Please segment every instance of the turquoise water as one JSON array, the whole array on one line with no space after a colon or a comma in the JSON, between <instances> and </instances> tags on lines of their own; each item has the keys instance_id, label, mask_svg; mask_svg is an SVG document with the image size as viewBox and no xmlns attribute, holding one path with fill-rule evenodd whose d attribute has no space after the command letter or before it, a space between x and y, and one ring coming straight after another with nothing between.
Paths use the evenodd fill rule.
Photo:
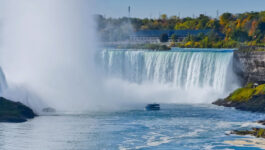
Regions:
<instances>
[{"instance_id":1,"label":"turquoise water","mask_svg":"<svg viewBox=\"0 0 265 150\"><path fill-rule=\"evenodd\" d=\"M176 48L171 51L158 51L136 50L128 50L106 49L101 52L101 59L102 69L108 79L112 78L122 80L123 83L128 87L133 84L137 84L143 91L148 91L143 93L152 93L146 96L149 97L152 95L158 95L141 101L143 101L150 98L156 102L163 103L173 102L174 103L210 103L214 100L228 96L232 91L241 86L236 75L233 70L232 62L233 62L233 49L190 49ZM135 87L134 89L130 89L131 93L137 90ZM182 99L177 98L182 96ZM161 94L163 98L161 100Z\"/></svg>"},{"instance_id":2,"label":"turquoise water","mask_svg":"<svg viewBox=\"0 0 265 150\"><path fill-rule=\"evenodd\" d=\"M169 150L173 149L182 150L217 150L221 149L230 150L259 150L258 145L230 145L228 141L249 140L254 138L249 136L246 137L234 135L227 135L232 130L242 130L262 126L252 122L255 121L265 119L265 114L254 113L238 111L234 109L215 106L210 104L215 99L226 96L232 91L239 86L236 81L236 77L232 70L232 66L233 50L193 49L186 51L186 49L176 49L169 52L138 51L104 50L101 54L99 59L107 79L120 79L111 81L111 93L109 97L110 104L101 103L108 106L113 111L112 106L121 107L118 111L78 112L63 112L53 116L40 116L27 122L18 124L0 123L0 150L118 150ZM162 103L160 111L144 111L145 103L154 102ZM122 108L121 101L128 105Z\"/></svg>"},{"instance_id":3,"label":"turquoise water","mask_svg":"<svg viewBox=\"0 0 265 150\"><path fill-rule=\"evenodd\" d=\"M161 106L161 111L145 111L143 106L136 107L125 111L84 113L72 115L41 116L24 123L16 124L0 123L0 149L3 150L92 150L140 149L145 150L153 149L164 150L172 149L185 150L191 150L204 149L208 150L223 149L229 149L242 150L251 149L255 150L260 148L250 147L242 147L226 144L223 142L239 139L245 138L245 137L233 135L226 135L227 132L234 129L245 129L257 125L250 122L265 118L263 114L244 112L228 108L219 107L211 105L184 105L166 104Z\"/></svg>"}]
</instances>

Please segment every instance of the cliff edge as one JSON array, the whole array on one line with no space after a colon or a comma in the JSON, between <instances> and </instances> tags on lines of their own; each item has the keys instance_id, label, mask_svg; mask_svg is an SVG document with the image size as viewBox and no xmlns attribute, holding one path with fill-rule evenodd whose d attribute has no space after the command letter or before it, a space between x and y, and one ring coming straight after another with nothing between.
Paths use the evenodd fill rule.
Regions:
<instances>
[{"instance_id":1,"label":"cliff edge","mask_svg":"<svg viewBox=\"0 0 265 150\"><path fill-rule=\"evenodd\" d=\"M233 66L234 70L238 76L242 78L242 79L245 84L248 83L252 82L255 83L264 84L265 82L265 51L242 51L238 50L234 52L234 57Z\"/></svg>"}]
</instances>

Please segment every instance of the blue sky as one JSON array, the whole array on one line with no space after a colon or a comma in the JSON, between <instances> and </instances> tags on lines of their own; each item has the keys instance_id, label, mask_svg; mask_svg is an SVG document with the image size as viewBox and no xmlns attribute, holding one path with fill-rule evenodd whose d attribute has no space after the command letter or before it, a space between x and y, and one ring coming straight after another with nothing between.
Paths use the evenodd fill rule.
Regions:
<instances>
[{"instance_id":1,"label":"blue sky","mask_svg":"<svg viewBox=\"0 0 265 150\"><path fill-rule=\"evenodd\" d=\"M265 10L265 0L96 0L96 7L94 8L96 13L104 15L108 17L119 17L128 16L128 6L131 5L131 13L132 17L138 17L143 18L148 17L157 18L161 14L165 13L170 16L174 15L178 16L179 13L181 17L191 16L197 16L202 13L213 17L217 17L217 11L218 9L220 14L226 12L239 13L249 11L258 11Z\"/></svg>"}]
</instances>

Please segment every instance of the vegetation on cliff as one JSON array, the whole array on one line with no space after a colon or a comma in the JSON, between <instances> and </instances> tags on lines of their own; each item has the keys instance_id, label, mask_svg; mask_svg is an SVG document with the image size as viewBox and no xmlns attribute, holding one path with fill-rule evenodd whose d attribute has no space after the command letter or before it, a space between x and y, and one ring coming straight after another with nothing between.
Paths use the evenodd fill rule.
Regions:
<instances>
[{"instance_id":1,"label":"vegetation on cliff","mask_svg":"<svg viewBox=\"0 0 265 150\"><path fill-rule=\"evenodd\" d=\"M239 47L240 43L236 41L231 39L225 40L224 41L222 36L221 38L216 32L213 31L205 35L204 34L200 34L196 36L189 35L187 38L185 38L183 42L177 43L175 42L171 43L171 46L183 47L188 48L232 48Z\"/></svg>"},{"instance_id":2,"label":"vegetation on cliff","mask_svg":"<svg viewBox=\"0 0 265 150\"><path fill-rule=\"evenodd\" d=\"M241 52L247 52L260 51L264 52L265 50L265 46L261 47L262 46L240 46L238 50Z\"/></svg>"},{"instance_id":3,"label":"vegetation on cliff","mask_svg":"<svg viewBox=\"0 0 265 150\"><path fill-rule=\"evenodd\" d=\"M249 83L248 85L242 88L240 88L235 91L226 98L226 100L236 102L246 102L250 100L253 96L260 95L264 95L265 93L265 84L260 85L256 87L253 87L253 83Z\"/></svg>"},{"instance_id":4,"label":"vegetation on cliff","mask_svg":"<svg viewBox=\"0 0 265 150\"><path fill-rule=\"evenodd\" d=\"M121 49L144 49L158 51L164 51L172 49L166 45L154 44L125 44L123 45L107 45L105 46Z\"/></svg>"},{"instance_id":5,"label":"vegetation on cliff","mask_svg":"<svg viewBox=\"0 0 265 150\"><path fill-rule=\"evenodd\" d=\"M19 122L24 122L28 120L26 119L31 119L35 117L33 116L36 116L32 110L26 106L22 104L19 102L13 102L2 97L0 97L0 122L14 122L18 123Z\"/></svg>"},{"instance_id":6,"label":"vegetation on cliff","mask_svg":"<svg viewBox=\"0 0 265 150\"><path fill-rule=\"evenodd\" d=\"M237 109L248 111L257 112L265 112L265 84L258 85L252 84L254 83L250 83L245 86L246 87L240 88L231 93L227 98L218 100L213 103L214 104L221 106L230 107L234 107ZM265 138L265 129L261 128L253 128L250 130L236 130L232 131L232 134L243 135L251 135L260 138ZM263 119L262 121L258 121L258 123L265 125L265 121Z\"/></svg>"},{"instance_id":7,"label":"vegetation on cliff","mask_svg":"<svg viewBox=\"0 0 265 150\"><path fill-rule=\"evenodd\" d=\"M234 107L237 109L255 112L265 112L265 84L263 84L256 86L251 83L249 83L249 84L242 88L237 89L226 98L224 99L220 99L212 103L220 106L230 107Z\"/></svg>"},{"instance_id":8,"label":"vegetation on cliff","mask_svg":"<svg viewBox=\"0 0 265 150\"><path fill-rule=\"evenodd\" d=\"M176 16L169 17L163 13L158 19L150 18L152 19L147 18L143 19L137 18L129 18L125 17L116 19L114 18L106 18L100 15L97 15L96 19L98 23L98 30L104 42L105 41L115 40L113 41L127 40L132 32L142 30L193 30L208 29L212 29L214 32L204 35L190 36L186 39L178 46L185 47L214 47L218 48L231 47L237 47L243 44L248 46L253 45L265 46L265 11L259 12L249 12L238 14L224 13L218 18L212 18L208 16L202 14L197 17L192 18L190 17L180 18ZM172 45L178 45L173 39ZM223 36L217 36L220 32Z\"/></svg>"},{"instance_id":9,"label":"vegetation on cliff","mask_svg":"<svg viewBox=\"0 0 265 150\"><path fill-rule=\"evenodd\" d=\"M232 134L243 135L250 135L260 138L265 138L265 129L259 128L252 128L252 130L246 130L242 131L240 130L236 130L232 131Z\"/></svg>"}]
</instances>

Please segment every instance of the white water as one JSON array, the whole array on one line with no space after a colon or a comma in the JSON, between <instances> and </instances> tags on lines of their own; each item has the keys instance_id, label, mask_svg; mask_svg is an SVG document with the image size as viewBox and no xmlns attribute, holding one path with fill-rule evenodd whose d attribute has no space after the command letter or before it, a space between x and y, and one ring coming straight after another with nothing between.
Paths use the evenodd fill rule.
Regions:
<instances>
[{"instance_id":1,"label":"white water","mask_svg":"<svg viewBox=\"0 0 265 150\"><path fill-rule=\"evenodd\" d=\"M146 51L116 50L103 50L102 55L104 69L110 78L114 78L120 82L125 84L123 88L127 88L126 83L129 86L134 85L136 89L128 89L129 91L142 90L149 94L149 99L159 102L193 103L199 103L212 102L218 98L226 96L232 90L239 86L232 68L232 64L233 52L182 52L184 51L176 52L150 52Z\"/></svg>"},{"instance_id":2,"label":"white water","mask_svg":"<svg viewBox=\"0 0 265 150\"><path fill-rule=\"evenodd\" d=\"M96 81L101 81L94 79L94 52L97 50L93 18L92 13L93 4L92 0L0 0L1 36L0 59L0 65L4 71L10 88L5 93L5 97L9 98L15 101L20 101L32 107L37 111L44 107L49 106L64 110L77 110L88 109L92 106L98 91L94 86Z\"/></svg>"},{"instance_id":3,"label":"white water","mask_svg":"<svg viewBox=\"0 0 265 150\"><path fill-rule=\"evenodd\" d=\"M8 87L5 76L3 72L1 66L0 68L0 95L1 97L3 93Z\"/></svg>"},{"instance_id":4,"label":"white water","mask_svg":"<svg viewBox=\"0 0 265 150\"><path fill-rule=\"evenodd\" d=\"M192 53L168 52L118 51L104 51L103 61L108 75L104 76L96 71L101 67L94 64L95 54L97 50L97 40L94 31L95 25L91 17L93 5L92 1L86 0L0 0L0 16L2 25L0 55L0 65L5 73L8 84L8 89L3 91L3 96L15 101L20 101L34 109L34 111L39 112L45 107L50 106L63 111L82 111L98 109L103 107L109 109L116 109L124 108L124 104L131 106L132 104L156 102L167 103L167 102L182 103L208 103L220 97L225 96L238 85L232 82L227 82L227 78L233 80L234 76L230 67L231 63L232 53ZM3 82L3 74L0 78ZM2 86L6 87L4 83Z\"/></svg>"}]
</instances>

